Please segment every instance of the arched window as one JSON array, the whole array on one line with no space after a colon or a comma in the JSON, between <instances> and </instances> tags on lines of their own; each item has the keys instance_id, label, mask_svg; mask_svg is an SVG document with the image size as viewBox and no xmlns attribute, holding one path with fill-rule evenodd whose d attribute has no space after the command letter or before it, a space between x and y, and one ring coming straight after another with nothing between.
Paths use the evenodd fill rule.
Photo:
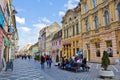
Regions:
<instances>
[{"instance_id":1,"label":"arched window","mask_svg":"<svg viewBox=\"0 0 120 80\"><path fill-rule=\"evenodd\" d=\"M118 18L120 21L120 2L117 7L118 13Z\"/></svg>"},{"instance_id":2,"label":"arched window","mask_svg":"<svg viewBox=\"0 0 120 80\"><path fill-rule=\"evenodd\" d=\"M96 0L92 0L93 6L94 9L97 5L97 4Z\"/></svg>"},{"instance_id":3,"label":"arched window","mask_svg":"<svg viewBox=\"0 0 120 80\"><path fill-rule=\"evenodd\" d=\"M84 12L86 13L88 10L88 6L86 2L84 5Z\"/></svg>"},{"instance_id":4,"label":"arched window","mask_svg":"<svg viewBox=\"0 0 120 80\"><path fill-rule=\"evenodd\" d=\"M89 26L88 21L87 19L85 24L86 26L86 31L89 31Z\"/></svg>"},{"instance_id":5,"label":"arched window","mask_svg":"<svg viewBox=\"0 0 120 80\"><path fill-rule=\"evenodd\" d=\"M95 28L98 28L99 23L98 20L98 16L95 16L94 20L95 26Z\"/></svg>"},{"instance_id":6,"label":"arched window","mask_svg":"<svg viewBox=\"0 0 120 80\"><path fill-rule=\"evenodd\" d=\"M105 11L104 14L105 25L108 25L109 23L109 12L107 11Z\"/></svg>"}]
</instances>

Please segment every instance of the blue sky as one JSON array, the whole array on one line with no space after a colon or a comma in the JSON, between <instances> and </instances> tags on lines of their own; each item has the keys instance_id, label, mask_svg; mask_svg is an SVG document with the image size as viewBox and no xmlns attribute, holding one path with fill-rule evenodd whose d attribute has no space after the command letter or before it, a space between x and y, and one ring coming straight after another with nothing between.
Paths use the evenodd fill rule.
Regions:
<instances>
[{"instance_id":1,"label":"blue sky","mask_svg":"<svg viewBox=\"0 0 120 80\"><path fill-rule=\"evenodd\" d=\"M19 44L20 48L24 46L25 44L30 43L34 44L35 43L38 41L39 31L44 27L47 25L49 25L56 21L57 22L61 25L61 22L62 18L67 10L70 9L74 8L77 4L78 4L79 0L13 0L13 4L18 13L16 15L17 26L19 37Z\"/></svg>"}]
</instances>

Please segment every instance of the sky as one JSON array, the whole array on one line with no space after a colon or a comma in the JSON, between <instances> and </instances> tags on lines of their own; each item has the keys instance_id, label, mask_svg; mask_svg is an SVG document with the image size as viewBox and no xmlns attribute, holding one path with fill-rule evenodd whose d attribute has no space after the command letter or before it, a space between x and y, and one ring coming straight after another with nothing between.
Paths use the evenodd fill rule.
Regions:
<instances>
[{"instance_id":1,"label":"sky","mask_svg":"<svg viewBox=\"0 0 120 80\"><path fill-rule=\"evenodd\" d=\"M19 49L23 47L25 45L29 43L34 44L38 41L39 33L40 30L44 27L53 23L54 22L56 22L61 25L62 18L65 14L68 9L74 9L72 8L76 7L80 0L13 0L13 7L15 8L18 13L16 15L17 28L18 30L19 39L18 46L19 44Z\"/></svg>"}]
</instances>

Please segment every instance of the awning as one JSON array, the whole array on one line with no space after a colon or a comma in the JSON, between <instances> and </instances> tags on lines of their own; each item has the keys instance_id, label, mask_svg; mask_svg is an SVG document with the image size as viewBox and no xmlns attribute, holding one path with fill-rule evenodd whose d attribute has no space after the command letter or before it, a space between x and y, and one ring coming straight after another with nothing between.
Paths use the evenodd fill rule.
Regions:
<instances>
[{"instance_id":1,"label":"awning","mask_svg":"<svg viewBox=\"0 0 120 80\"><path fill-rule=\"evenodd\" d=\"M62 44L64 45L71 45L71 42L66 42L64 43Z\"/></svg>"}]
</instances>

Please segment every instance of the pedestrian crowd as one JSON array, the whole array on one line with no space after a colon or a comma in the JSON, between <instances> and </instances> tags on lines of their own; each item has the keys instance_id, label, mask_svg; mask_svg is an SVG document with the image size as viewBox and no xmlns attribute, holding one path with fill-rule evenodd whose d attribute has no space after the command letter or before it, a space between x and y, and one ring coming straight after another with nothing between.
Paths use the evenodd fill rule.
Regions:
<instances>
[{"instance_id":1,"label":"pedestrian crowd","mask_svg":"<svg viewBox=\"0 0 120 80\"><path fill-rule=\"evenodd\" d=\"M28 55L24 54L22 56L22 60L25 59L25 61L28 57L29 61L31 59L31 55L29 53Z\"/></svg>"},{"instance_id":2,"label":"pedestrian crowd","mask_svg":"<svg viewBox=\"0 0 120 80\"><path fill-rule=\"evenodd\" d=\"M52 60L50 55L43 55L45 56L41 55L41 69L44 69L45 63L46 62L48 68L51 68Z\"/></svg>"}]
</instances>

